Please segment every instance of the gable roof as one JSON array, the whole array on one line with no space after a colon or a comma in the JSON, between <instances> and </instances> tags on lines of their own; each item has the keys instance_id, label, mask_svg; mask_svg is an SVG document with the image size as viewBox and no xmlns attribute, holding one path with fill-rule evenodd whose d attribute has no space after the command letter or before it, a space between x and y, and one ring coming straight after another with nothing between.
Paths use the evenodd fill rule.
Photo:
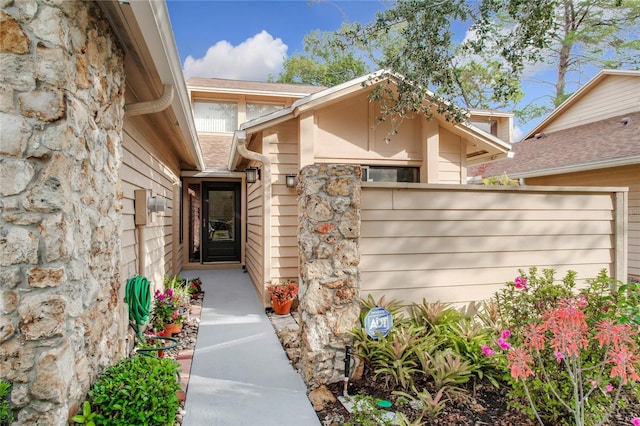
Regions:
<instances>
[{"instance_id":1,"label":"gable roof","mask_svg":"<svg viewBox=\"0 0 640 426\"><path fill-rule=\"evenodd\" d=\"M513 145L514 158L475 166L468 168L468 176L481 176L485 177L498 176L505 173L512 178L540 176L640 163L640 112L635 112L630 114L611 118L531 138Z\"/></svg>"},{"instance_id":2,"label":"gable roof","mask_svg":"<svg viewBox=\"0 0 640 426\"><path fill-rule=\"evenodd\" d=\"M369 82L376 84L386 78L393 82L403 77L384 69L383 69L314 93L293 102L291 106L261 117L242 123L234 135L231 155L228 169L233 170L237 164L238 156L236 149L238 139L243 139L249 134L255 133L298 116L306 111L337 101L353 93L364 90ZM500 139L467 122L459 123L446 122L451 130L482 145L486 146L503 154L507 154L511 148L511 144ZM431 99L436 102L436 95L430 92Z\"/></svg>"},{"instance_id":3,"label":"gable roof","mask_svg":"<svg viewBox=\"0 0 640 426\"><path fill-rule=\"evenodd\" d=\"M630 70L622 70L604 69L599 72L590 80L568 98L537 125L526 134L522 140L525 140L533 137L537 134L544 131L545 128L560 116L573 107L579 101L589 94L593 89L597 87L609 76L623 76L640 77L640 71ZM640 103L637 110L640 109Z\"/></svg>"}]
</instances>

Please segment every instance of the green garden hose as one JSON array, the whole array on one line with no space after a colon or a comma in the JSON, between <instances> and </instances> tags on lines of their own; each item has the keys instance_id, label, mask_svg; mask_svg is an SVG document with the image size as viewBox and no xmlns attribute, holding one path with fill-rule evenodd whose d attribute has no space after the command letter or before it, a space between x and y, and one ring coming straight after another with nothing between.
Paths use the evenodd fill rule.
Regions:
<instances>
[{"instance_id":1,"label":"green garden hose","mask_svg":"<svg viewBox=\"0 0 640 426\"><path fill-rule=\"evenodd\" d=\"M142 330L148 321L151 308L151 299L150 284L147 278L138 276L136 276L131 278L127 281L126 288L125 300L129 307L129 319L135 324L134 328L137 333L139 338L142 339Z\"/></svg>"},{"instance_id":2,"label":"green garden hose","mask_svg":"<svg viewBox=\"0 0 640 426\"><path fill-rule=\"evenodd\" d=\"M165 345L161 347L141 348L136 350L143 355L144 355L174 348L178 345L178 340L170 337L156 336L151 336L143 337L142 332L143 327L145 326L149 319L151 307L151 299L150 284L147 278L138 276L131 278L127 281L125 295L125 301L129 307L129 318L133 323L133 327L136 332L139 339L144 342L148 339L155 339L162 340Z\"/></svg>"}]
</instances>

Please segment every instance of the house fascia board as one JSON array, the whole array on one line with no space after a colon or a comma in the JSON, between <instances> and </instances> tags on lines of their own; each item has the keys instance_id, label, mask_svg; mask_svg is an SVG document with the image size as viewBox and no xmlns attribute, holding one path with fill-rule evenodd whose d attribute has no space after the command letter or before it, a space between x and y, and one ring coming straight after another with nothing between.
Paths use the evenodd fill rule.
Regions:
<instances>
[{"instance_id":1,"label":"house fascia board","mask_svg":"<svg viewBox=\"0 0 640 426\"><path fill-rule=\"evenodd\" d=\"M172 84L175 89L175 95L171 105L178 121L178 125L183 136L184 143L198 170L204 170L205 166L203 154L199 143L186 86L184 80L167 9L164 1L144 0L135 0L126 5L121 3L120 7L130 7L142 34L155 66L163 84Z\"/></svg>"},{"instance_id":2,"label":"house fascia board","mask_svg":"<svg viewBox=\"0 0 640 426\"><path fill-rule=\"evenodd\" d=\"M640 155L635 155L633 156L596 161L592 162L565 166L553 168L534 170L525 172L509 174L510 178L518 179L523 178L539 177L552 175L581 172L614 167L618 167L637 164L640 164Z\"/></svg>"},{"instance_id":3,"label":"house fascia board","mask_svg":"<svg viewBox=\"0 0 640 426\"><path fill-rule=\"evenodd\" d=\"M510 151L512 146L511 144L496 137L492 135L469 123L457 123L453 126L460 130L467 135L475 139L479 139L481 142L501 151L506 152Z\"/></svg>"},{"instance_id":4,"label":"house fascia board","mask_svg":"<svg viewBox=\"0 0 640 426\"><path fill-rule=\"evenodd\" d=\"M495 117L499 117L512 118L516 115L510 112L493 110L485 109L474 109L469 109L469 114L472 115L488 117L490 116Z\"/></svg>"},{"instance_id":5,"label":"house fascia board","mask_svg":"<svg viewBox=\"0 0 640 426\"><path fill-rule=\"evenodd\" d=\"M242 177L246 174L243 172L236 172L225 170L205 170L201 171L182 171L180 176L187 178L237 178Z\"/></svg>"},{"instance_id":6,"label":"house fascia board","mask_svg":"<svg viewBox=\"0 0 640 426\"><path fill-rule=\"evenodd\" d=\"M568 109L576 102L586 94L602 80L607 76L612 75L635 76L640 76L640 71L626 70L603 69L584 85L575 92L553 111L543 120L525 135L521 140L525 140L530 138L539 133L549 124Z\"/></svg>"},{"instance_id":7,"label":"house fascia board","mask_svg":"<svg viewBox=\"0 0 640 426\"><path fill-rule=\"evenodd\" d=\"M213 86L199 86L189 85L189 90L192 92L211 92L225 94L250 95L255 95L284 98L291 98L289 97L302 98L310 95L308 93L275 91L255 90L240 89L220 88Z\"/></svg>"}]
</instances>

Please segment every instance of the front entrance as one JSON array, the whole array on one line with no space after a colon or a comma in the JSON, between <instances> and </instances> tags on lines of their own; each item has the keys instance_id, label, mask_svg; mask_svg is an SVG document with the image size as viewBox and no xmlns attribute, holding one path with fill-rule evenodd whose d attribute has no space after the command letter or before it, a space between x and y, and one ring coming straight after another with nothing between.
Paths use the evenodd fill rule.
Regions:
<instances>
[{"instance_id":1,"label":"front entrance","mask_svg":"<svg viewBox=\"0 0 640 426\"><path fill-rule=\"evenodd\" d=\"M239 182L204 182L202 198L203 202L202 209L202 263L219 262L241 262L241 226L240 222L241 212L241 187Z\"/></svg>"}]
</instances>

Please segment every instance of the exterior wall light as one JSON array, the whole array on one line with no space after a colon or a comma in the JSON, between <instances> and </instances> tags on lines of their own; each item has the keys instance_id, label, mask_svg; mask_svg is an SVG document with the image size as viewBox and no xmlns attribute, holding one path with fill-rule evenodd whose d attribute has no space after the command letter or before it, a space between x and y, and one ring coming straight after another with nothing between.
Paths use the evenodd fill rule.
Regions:
<instances>
[{"instance_id":1,"label":"exterior wall light","mask_svg":"<svg viewBox=\"0 0 640 426\"><path fill-rule=\"evenodd\" d=\"M259 169L255 167L249 167L245 169L247 183L255 183L259 178Z\"/></svg>"},{"instance_id":2,"label":"exterior wall light","mask_svg":"<svg viewBox=\"0 0 640 426\"><path fill-rule=\"evenodd\" d=\"M286 177L286 186L289 188L294 188L296 185L297 175L295 174L287 174Z\"/></svg>"}]
</instances>

